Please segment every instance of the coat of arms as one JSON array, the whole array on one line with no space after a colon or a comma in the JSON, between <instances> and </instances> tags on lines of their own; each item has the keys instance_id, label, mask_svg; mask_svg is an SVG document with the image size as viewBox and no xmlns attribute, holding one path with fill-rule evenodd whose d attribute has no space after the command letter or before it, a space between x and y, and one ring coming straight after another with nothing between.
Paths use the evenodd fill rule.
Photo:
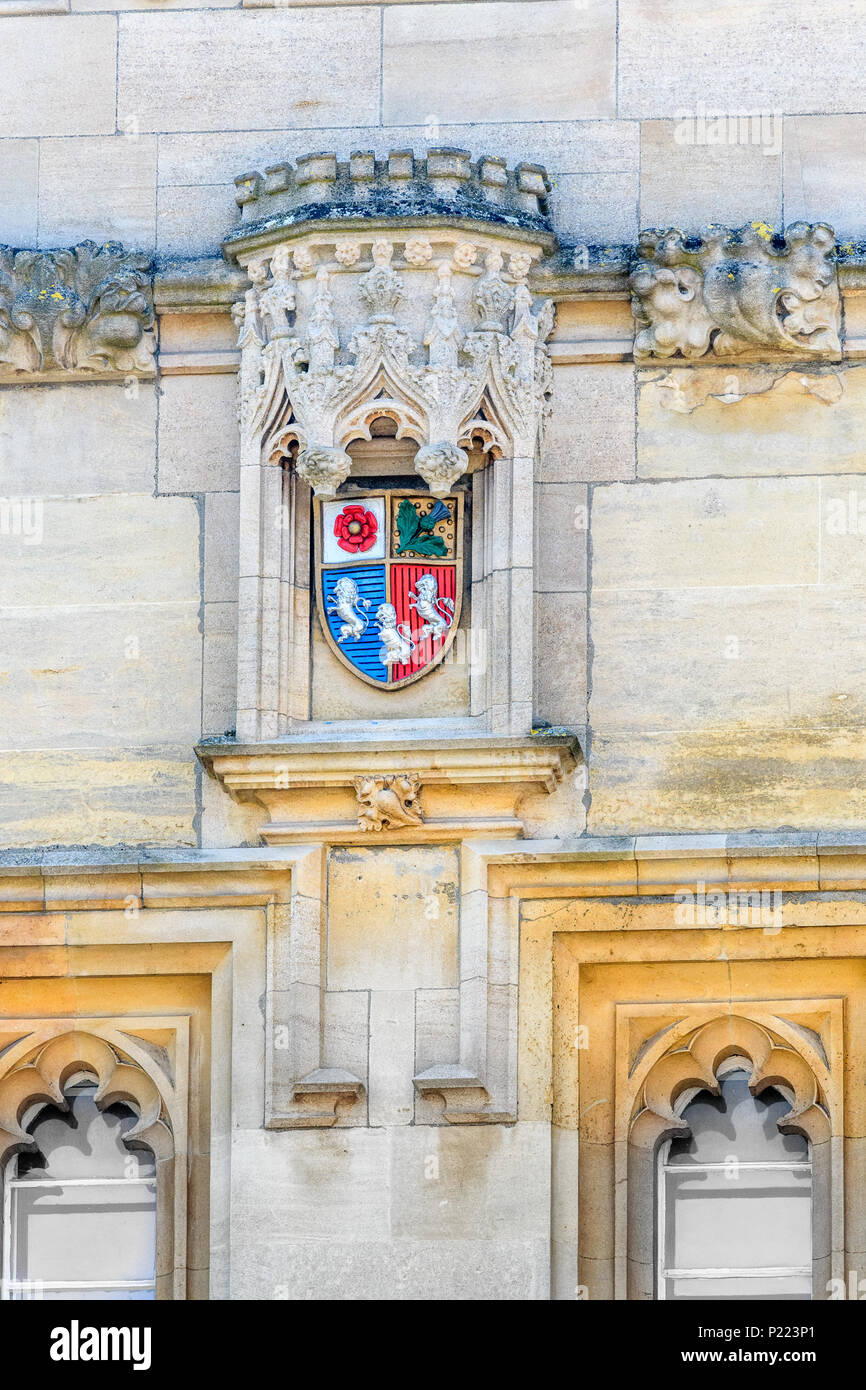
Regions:
<instances>
[{"instance_id":1,"label":"coat of arms","mask_svg":"<svg viewBox=\"0 0 866 1390\"><path fill-rule=\"evenodd\" d=\"M459 622L462 593L462 551L463 497L459 494L439 500L428 493L396 492L373 493L325 501L317 499L317 602L324 635L335 653L362 679L375 686L391 689L412 683L437 665L451 646Z\"/></svg>"}]
</instances>

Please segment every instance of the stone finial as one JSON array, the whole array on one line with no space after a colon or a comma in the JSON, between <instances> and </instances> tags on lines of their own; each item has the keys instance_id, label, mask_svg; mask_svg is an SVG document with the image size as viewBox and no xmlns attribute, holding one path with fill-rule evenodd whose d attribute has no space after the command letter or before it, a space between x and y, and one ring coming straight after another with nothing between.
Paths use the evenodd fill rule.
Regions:
<instances>
[{"instance_id":1,"label":"stone finial","mask_svg":"<svg viewBox=\"0 0 866 1390\"><path fill-rule=\"evenodd\" d=\"M420 791L420 779L417 773L400 773L395 774L359 776L353 780L358 803L358 826L360 830L376 832L402 826L419 825L423 823L418 802Z\"/></svg>"},{"instance_id":2,"label":"stone finial","mask_svg":"<svg viewBox=\"0 0 866 1390\"><path fill-rule=\"evenodd\" d=\"M155 336L150 257L128 251L116 242L99 246L86 241L69 250L16 252L0 246L0 371L31 372L64 370L94 372L151 373L154 369Z\"/></svg>"},{"instance_id":3,"label":"stone finial","mask_svg":"<svg viewBox=\"0 0 866 1390\"><path fill-rule=\"evenodd\" d=\"M513 290L502 278L500 273L503 265L503 255L497 250L488 251L485 261L486 272L480 281L473 295L473 300L480 318L481 331L506 332L505 323L513 302Z\"/></svg>"},{"instance_id":4,"label":"stone finial","mask_svg":"<svg viewBox=\"0 0 866 1390\"><path fill-rule=\"evenodd\" d=\"M370 312L369 323L391 324L395 323L395 313L404 297L400 278L391 267L390 263L393 253L393 243L385 239L379 239L373 242L372 251L373 267L361 280L360 293Z\"/></svg>"},{"instance_id":5,"label":"stone finial","mask_svg":"<svg viewBox=\"0 0 866 1390\"><path fill-rule=\"evenodd\" d=\"M630 276L633 312L638 325L634 356L639 359L682 357L695 360L708 354L727 358L758 349L825 357L840 354L841 311L835 260L835 236L829 225L798 222L781 235L764 223L753 223L735 231L714 226L691 238L674 229L642 232Z\"/></svg>"}]
</instances>

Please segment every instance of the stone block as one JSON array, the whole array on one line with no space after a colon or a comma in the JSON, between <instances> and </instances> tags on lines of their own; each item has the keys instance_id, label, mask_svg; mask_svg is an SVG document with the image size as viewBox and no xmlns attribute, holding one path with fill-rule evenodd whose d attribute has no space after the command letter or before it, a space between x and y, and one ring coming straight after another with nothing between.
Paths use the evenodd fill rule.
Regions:
<instances>
[{"instance_id":1,"label":"stone block","mask_svg":"<svg viewBox=\"0 0 866 1390\"><path fill-rule=\"evenodd\" d=\"M452 8L444 4L426 6L421 21L415 5L397 5L384 10L383 119L386 123L416 124L479 121L537 121L608 117L615 116L615 6L612 0L590 0L578 6L566 0L535 0L529 3L478 3L460 10L459 26Z\"/></svg>"},{"instance_id":2,"label":"stone block","mask_svg":"<svg viewBox=\"0 0 866 1390\"><path fill-rule=\"evenodd\" d=\"M36 140L10 140L0 141L0 243L16 247L34 247L37 239L39 146Z\"/></svg>"},{"instance_id":3,"label":"stone block","mask_svg":"<svg viewBox=\"0 0 866 1390\"><path fill-rule=\"evenodd\" d=\"M866 471L866 449L861 424L866 392L866 367L805 369L736 366L677 368L640 371L637 437L638 475L645 478L840 473Z\"/></svg>"},{"instance_id":4,"label":"stone block","mask_svg":"<svg viewBox=\"0 0 866 1390\"><path fill-rule=\"evenodd\" d=\"M160 186L156 222L157 247L161 255L194 256L219 254L222 241L239 221L240 212L235 199L236 189L232 183L199 186Z\"/></svg>"},{"instance_id":5,"label":"stone block","mask_svg":"<svg viewBox=\"0 0 866 1390\"><path fill-rule=\"evenodd\" d=\"M66 493L153 491L156 461L156 389L151 383L135 382L126 386L115 383L0 388L0 471L6 497L36 497ZM62 440L62 458L57 444Z\"/></svg>"},{"instance_id":6,"label":"stone block","mask_svg":"<svg viewBox=\"0 0 866 1390\"><path fill-rule=\"evenodd\" d=\"M778 227L782 219L782 152L783 122L780 114L749 118L689 116L677 121L644 121L641 127L640 227L674 227L697 231L711 221L734 227L760 219ZM809 220L830 220L823 212ZM787 223L795 221L786 203Z\"/></svg>"},{"instance_id":7,"label":"stone block","mask_svg":"<svg viewBox=\"0 0 866 1390\"><path fill-rule=\"evenodd\" d=\"M580 483L537 483L535 487L535 565L534 569L536 590L542 592L567 592L586 589L588 510L587 486Z\"/></svg>"},{"instance_id":8,"label":"stone block","mask_svg":"<svg viewBox=\"0 0 866 1390\"><path fill-rule=\"evenodd\" d=\"M91 135L114 133L116 126L116 20L109 15L3 17L4 80L0 92L0 129L5 137Z\"/></svg>"},{"instance_id":9,"label":"stone block","mask_svg":"<svg viewBox=\"0 0 866 1390\"><path fill-rule=\"evenodd\" d=\"M159 463L158 484L160 493L237 491L239 471L239 437L236 410L237 378L228 374L213 375L168 377L162 381L159 420Z\"/></svg>"},{"instance_id":10,"label":"stone block","mask_svg":"<svg viewBox=\"0 0 866 1390\"><path fill-rule=\"evenodd\" d=\"M784 188L786 219L789 223L798 220L825 221L834 227L838 239L862 238L864 230L862 203L856 192L866 178L866 115L839 115L790 116L784 123Z\"/></svg>"},{"instance_id":11,"label":"stone block","mask_svg":"<svg viewBox=\"0 0 866 1390\"><path fill-rule=\"evenodd\" d=\"M88 239L101 243L115 239L131 250L152 250L155 242L157 145L155 136L123 135L106 137L62 140L48 139L41 141L39 168L39 245L48 248L70 245Z\"/></svg>"},{"instance_id":12,"label":"stone block","mask_svg":"<svg viewBox=\"0 0 866 1390\"><path fill-rule=\"evenodd\" d=\"M534 703L534 717L554 725L575 729L582 727L586 719L587 679L586 652L587 631L586 596L582 593L538 593L535 597L535 645L536 677Z\"/></svg>"},{"instance_id":13,"label":"stone block","mask_svg":"<svg viewBox=\"0 0 866 1390\"><path fill-rule=\"evenodd\" d=\"M198 517L195 502L185 498L158 498L143 494L99 497L50 498L41 503L41 540L31 545L28 537L0 533L0 592L8 608L30 609L30 617L63 608L102 605L112 609L139 604L155 609L160 605L197 605L199 598Z\"/></svg>"},{"instance_id":14,"label":"stone block","mask_svg":"<svg viewBox=\"0 0 866 1390\"><path fill-rule=\"evenodd\" d=\"M4 737L9 747L22 750L55 749L103 750L114 747L139 748L162 745L167 735L167 708L171 711L170 733L173 742L191 744L199 737L201 714L201 645L197 601L152 603L140 602L0 609L3 632Z\"/></svg>"},{"instance_id":15,"label":"stone block","mask_svg":"<svg viewBox=\"0 0 866 1390\"><path fill-rule=\"evenodd\" d=\"M592 517L593 595L615 588L627 603L630 591L806 585L819 581L820 525L819 480L811 478L750 478L694 480L597 486L593 492Z\"/></svg>"},{"instance_id":16,"label":"stone block","mask_svg":"<svg viewBox=\"0 0 866 1390\"><path fill-rule=\"evenodd\" d=\"M239 494L235 492L211 492L206 495L205 506L204 597L207 602L237 602L238 580L239 508Z\"/></svg>"},{"instance_id":17,"label":"stone block","mask_svg":"<svg viewBox=\"0 0 866 1390\"><path fill-rule=\"evenodd\" d=\"M622 172L603 172L557 173L552 176L551 206L555 228L570 239L602 244L635 243L638 233L638 177L636 169Z\"/></svg>"},{"instance_id":18,"label":"stone block","mask_svg":"<svg viewBox=\"0 0 866 1390\"><path fill-rule=\"evenodd\" d=\"M705 110L739 113L858 110L860 99L857 65L840 60L850 49L852 28L866 17L863 0L838 8L816 8L807 0L765 5L745 23L739 8L709 5L687 6L680 0L637 0L620 10L618 33L619 116L627 118L679 118L683 112Z\"/></svg>"},{"instance_id":19,"label":"stone block","mask_svg":"<svg viewBox=\"0 0 866 1390\"><path fill-rule=\"evenodd\" d=\"M235 728L237 703L236 686L237 644L237 603L207 602L204 609L202 716L202 731L205 736L221 735ZM257 824L261 824L262 814L258 809Z\"/></svg>"},{"instance_id":20,"label":"stone block","mask_svg":"<svg viewBox=\"0 0 866 1390\"><path fill-rule=\"evenodd\" d=\"M347 8L332 10L315 8L264 13L232 11L215 22L208 11L149 14L122 14L119 19L118 76L118 117L120 122L136 120L141 131L234 130L243 112L243 124L264 129L376 124L379 117L379 16L375 9ZM110 23L96 18L78 23Z\"/></svg>"},{"instance_id":21,"label":"stone block","mask_svg":"<svg viewBox=\"0 0 866 1390\"><path fill-rule=\"evenodd\" d=\"M357 847L331 850L328 872L328 949L327 976L329 989L364 989L393 990L453 987L457 981L457 861L454 849L432 845L398 849ZM366 910L358 914L358 885L364 883Z\"/></svg>"},{"instance_id":22,"label":"stone block","mask_svg":"<svg viewBox=\"0 0 866 1390\"><path fill-rule=\"evenodd\" d=\"M0 775L0 836L5 847L135 844L189 846L196 844L196 764L188 744L143 750L102 749L30 751L4 750Z\"/></svg>"},{"instance_id":23,"label":"stone block","mask_svg":"<svg viewBox=\"0 0 866 1390\"><path fill-rule=\"evenodd\" d=\"M415 995L413 990L377 990L370 992L369 1035L369 1075L368 1086L369 1122L371 1126L395 1127L411 1125L414 1116L415 1092L413 1083L415 1044Z\"/></svg>"},{"instance_id":24,"label":"stone block","mask_svg":"<svg viewBox=\"0 0 866 1390\"><path fill-rule=\"evenodd\" d=\"M553 409L543 440L537 478L541 482L587 482L632 478L635 473L634 416L635 406L634 369L628 364L602 364L557 367L554 372Z\"/></svg>"}]
</instances>

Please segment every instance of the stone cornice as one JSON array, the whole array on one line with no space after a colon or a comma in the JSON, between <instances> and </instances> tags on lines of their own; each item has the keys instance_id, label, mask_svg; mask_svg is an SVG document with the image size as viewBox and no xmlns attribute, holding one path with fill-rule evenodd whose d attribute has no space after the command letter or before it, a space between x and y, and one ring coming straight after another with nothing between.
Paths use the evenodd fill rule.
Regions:
<instances>
[{"instance_id":1,"label":"stone cornice","mask_svg":"<svg viewBox=\"0 0 866 1390\"><path fill-rule=\"evenodd\" d=\"M473 853L481 869L507 874L508 892L520 897L557 897L666 898L704 882L707 890L765 888L798 894L863 893L866 889L866 829L841 831L591 837L556 840L471 839ZM165 850L150 848L0 851L0 925L5 913L124 908L131 894L152 907L199 903L239 905L278 900L288 892L286 872L300 870L307 851L303 844L257 848ZM363 843L381 843L374 835L367 835ZM544 870L557 869L555 881Z\"/></svg>"},{"instance_id":2,"label":"stone cornice","mask_svg":"<svg viewBox=\"0 0 866 1390\"><path fill-rule=\"evenodd\" d=\"M581 755L577 739L568 733L525 738L387 739L313 743L300 737L270 744L240 745L224 740L205 741L196 748L200 758L235 799L259 801L266 809L270 820L259 829L264 842L271 845L316 841L393 843L458 840L466 836L510 837L524 833L519 813L520 799L529 793L552 792L563 776L575 768Z\"/></svg>"}]
</instances>

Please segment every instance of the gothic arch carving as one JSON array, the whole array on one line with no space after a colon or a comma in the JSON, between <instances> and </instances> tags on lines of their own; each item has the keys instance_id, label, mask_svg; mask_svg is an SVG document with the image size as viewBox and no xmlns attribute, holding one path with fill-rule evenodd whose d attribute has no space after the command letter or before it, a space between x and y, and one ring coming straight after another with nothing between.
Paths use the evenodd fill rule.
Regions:
<instances>
[{"instance_id":1,"label":"gothic arch carving","mask_svg":"<svg viewBox=\"0 0 866 1390\"><path fill-rule=\"evenodd\" d=\"M690 1132L681 1115L687 1105L702 1089L719 1094L718 1071L735 1057L750 1069L749 1088L755 1096L771 1086L781 1089L792 1104L778 1127L804 1136L810 1141L815 1198L813 1202L813 1297L826 1299L833 1252L840 1244L841 1207L832 1194L842 1191L841 1118L834 1098L837 1090L819 1041L777 1015L757 1016L746 1012L686 1017L662 1033L640 1056L630 1075L625 1152L627 1160L626 1234L628 1299L651 1299L655 1296L654 1261L656 1156L663 1140Z\"/></svg>"},{"instance_id":2,"label":"gothic arch carving","mask_svg":"<svg viewBox=\"0 0 866 1390\"><path fill-rule=\"evenodd\" d=\"M701 1088L718 1095L717 1069L730 1056L744 1057L753 1066L749 1086L755 1096L771 1085L784 1088L793 1094L792 1108L780 1126L801 1133L815 1144L826 1141L831 1135L831 1117L827 1094L828 1072L818 1053L781 1020L773 1020L785 1029L786 1036L745 1015L723 1015L683 1033L680 1024L675 1040L667 1033L661 1045L661 1055L647 1054L634 1078L636 1092L630 1120L629 1143L637 1147L653 1149L662 1138L688 1131L680 1116L686 1102Z\"/></svg>"},{"instance_id":3,"label":"gothic arch carving","mask_svg":"<svg viewBox=\"0 0 866 1390\"><path fill-rule=\"evenodd\" d=\"M123 1142L131 1148L148 1147L156 1159L157 1191L156 1298L184 1297L178 1290L176 1262L185 1263L186 1190L185 1151L177 1141L171 1111L173 1085L129 1038L129 1046L120 1046L113 1040L74 1028L60 1033L46 1028L40 1041L32 1034L18 1040L0 1058L0 1169L16 1153L34 1146L26 1127L44 1105L53 1104L64 1110L69 1109L63 1088L74 1078L88 1075L98 1082L94 1100L99 1110L121 1101L138 1112L137 1123L125 1134Z\"/></svg>"}]
</instances>

